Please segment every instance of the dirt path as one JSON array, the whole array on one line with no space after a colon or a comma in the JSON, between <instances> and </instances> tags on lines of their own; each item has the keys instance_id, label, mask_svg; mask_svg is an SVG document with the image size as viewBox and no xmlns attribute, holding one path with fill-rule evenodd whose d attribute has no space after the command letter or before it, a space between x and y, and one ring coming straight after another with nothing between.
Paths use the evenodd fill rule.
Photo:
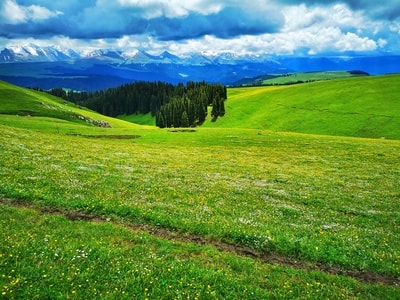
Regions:
<instances>
[{"instance_id":1,"label":"dirt path","mask_svg":"<svg viewBox=\"0 0 400 300\"><path fill-rule=\"evenodd\" d=\"M111 222L119 226L135 231L141 231L146 232L156 237L172 241L197 244L201 246L206 245L212 246L220 251L234 253L234 254L259 260L265 263L278 265L311 271L317 271L332 275L341 275L353 278L359 281L372 284L382 284L388 286L400 286L400 279L393 277L380 274L367 270L350 270L340 267L316 262L308 261L275 253L264 253L258 252L251 248L235 244L232 244L198 235L187 233L178 232L167 228L157 227L151 225L135 224L127 224L113 220L77 211L68 211L55 208L41 208L35 207L21 201L17 201L0 198L0 204L15 207L31 208L43 214L50 214L63 216L72 221L103 222Z\"/></svg>"}]
</instances>

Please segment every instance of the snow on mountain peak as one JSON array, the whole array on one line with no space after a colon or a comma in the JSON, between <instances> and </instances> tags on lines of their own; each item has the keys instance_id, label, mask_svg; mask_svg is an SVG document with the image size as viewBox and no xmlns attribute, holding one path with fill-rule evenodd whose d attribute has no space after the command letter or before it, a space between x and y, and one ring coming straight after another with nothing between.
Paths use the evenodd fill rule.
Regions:
<instances>
[{"instance_id":1,"label":"snow on mountain peak","mask_svg":"<svg viewBox=\"0 0 400 300\"><path fill-rule=\"evenodd\" d=\"M122 55L123 57L127 58L131 58L135 56L139 53L139 50L135 49L131 49L133 50L128 50L123 52Z\"/></svg>"},{"instance_id":2,"label":"snow on mountain peak","mask_svg":"<svg viewBox=\"0 0 400 300\"><path fill-rule=\"evenodd\" d=\"M31 45L29 45L22 48L29 54L33 56L39 56L38 51L38 50L42 50L39 48L35 47ZM42 51L41 51L42 53L44 52Z\"/></svg>"},{"instance_id":3,"label":"snow on mountain peak","mask_svg":"<svg viewBox=\"0 0 400 300\"><path fill-rule=\"evenodd\" d=\"M0 51L0 62L4 63L21 62L41 62L74 61L82 59L93 59L101 61L107 61L115 63L138 64L147 64L151 63L160 64L175 64L186 65L203 66L211 64L228 65L235 65L239 60L258 61L262 61L266 57L242 57L232 52L216 53L199 53L195 52L182 56L177 56L167 51L165 51L157 55L153 55L141 49L129 49L125 50L111 49L97 49L89 48L78 52L68 48L64 48L58 45L41 47L33 44L28 44L23 46L17 45L10 46Z\"/></svg>"},{"instance_id":4,"label":"snow on mountain peak","mask_svg":"<svg viewBox=\"0 0 400 300\"><path fill-rule=\"evenodd\" d=\"M48 62L61 61L78 58L81 56L73 50L60 47L61 46L50 46L42 47L32 44L22 45L13 45L3 49L0 53L0 61L5 62Z\"/></svg>"}]
</instances>

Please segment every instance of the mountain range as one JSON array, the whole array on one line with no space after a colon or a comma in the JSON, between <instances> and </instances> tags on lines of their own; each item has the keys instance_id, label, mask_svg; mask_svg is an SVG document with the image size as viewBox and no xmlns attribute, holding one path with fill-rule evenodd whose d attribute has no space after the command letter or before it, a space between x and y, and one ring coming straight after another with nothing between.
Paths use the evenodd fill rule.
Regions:
<instances>
[{"instance_id":1,"label":"mountain range","mask_svg":"<svg viewBox=\"0 0 400 300\"><path fill-rule=\"evenodd\" d=\"M45 89L61 87L77 90L83 90L92 91L111 87L138 80L155 81L162 81L174 83L192 81L199 81L218 82L229 85L233 85L244 78L250 78L266 74L279 74L291 72L319 71L328 70L360 70L373 74L400 73L400 56L363 56L351 54L340 56L292 56L248 55L240 56L230 52L223 53L216 55L208 55L201 53L194 53L184 56L178 56L166 51L158 55L154 55L139 49L128 50L102 49L77 51L56 46L41 47L33 44L22 46L10 46L0 51L0 79L23 86Z\"/></svg>"},{"instance_id":2,"label":"mountain range","mask_svg":"<svg viewBox=\"0 0 400 300\"><path fill-rule=\"evenodd\" d=\"M152 55L144 51L136 49L129 50L102 49L77 51L56 46L50 46L42 47L32 44L24 46L11 46L3 49L0 53L0 63L37 62L51 62L74 61L84 59L96 59L100 61L105 61L123 64L147 64L151 63L166 64L198 65L215 64L233 64L240 60L262 62L272 58L268 56L252 56L248 55L239 57L232 53L224 53L217 55L207 55L199 53L193 53L189 55L180 57L172 54L166 51L158 55Z\"/></svg>"}]
</instances>

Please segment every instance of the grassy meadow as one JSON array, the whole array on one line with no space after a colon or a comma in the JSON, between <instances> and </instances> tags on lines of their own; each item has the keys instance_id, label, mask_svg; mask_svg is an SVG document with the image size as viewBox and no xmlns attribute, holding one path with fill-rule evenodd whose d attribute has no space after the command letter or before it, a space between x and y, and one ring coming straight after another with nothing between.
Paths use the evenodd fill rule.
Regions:
<instances>
[{"instance_id":1,"label":"grassy meadow","mask_svg":"<svg viewBox=\"0 0 400 300\"><path fill-rule=\"evenodd\" d=\"M228 94L229 100L226 104L227 114L214 123L208 123L204 125L213 127L256 128L277 131L285 131L327 135L378 138L400 139L400 99L399 95L400 75L382 76L355 77L344 79L328 80L288 86L280 86L230 89Z\"/></svg>"},{"instance_id":2,"label":"grassy meadow","mask_svg":"<svg viewBox=\"0 0 400 300\"><path fill-rule=\"evenodd\" d=\"M368 77L363 89L355 90L342 105L329 102L329 93L341 86L344 91L348 81L333 80L326 84L319 99L328 99L314 110L321 113L303 114L302 127L290 132L288 115L275 129L269 118L285 115L285 109L267 99L279 99L280 103L302 107L308 103L302 96L307 94L316 99L315 83L284 87L230 89L226 104L227 114L215 122L208 121L201 127L190 130L159 129L105 117L44 94L0 83L0 238L0 297L7 299L35 298L68 299L319 299L398 299L400 278L400 168L399 113L399 97L392 85L399 81L399 75L373 78L385 87L385 92L375 91L379 84ZM357 108L351 133L345 135L339 129L347 116L339 116ZM329 122L311 120L318 116L323 119L325 109L336 112ZM95 127L89 120L105 120L112 128ZM379 129L363 131L363 138L357 137L361 128L366 128L366 115L371 129L381 125ZM368 88L380 99L371 98L363 91ZM362 85L357 77L351 85Z\"/></svg>"},{"instance_id":3,"label":"grassy meadow","mask_svg":"<svg viewBox=\"0 0 400 300\"><path fill-rule=\"evenodd\" d=\"M301 72L282 74L270 75L262 76L255 78L247 79L249 80L244 79L241 86L251 86L274 85L284 85L301 83L313 81L331 80L332 79L347 78L359 76L366 76L366 74L355 71L351 72L345 71L316 71L312 72Z\"/></svg>"}]
</instances>

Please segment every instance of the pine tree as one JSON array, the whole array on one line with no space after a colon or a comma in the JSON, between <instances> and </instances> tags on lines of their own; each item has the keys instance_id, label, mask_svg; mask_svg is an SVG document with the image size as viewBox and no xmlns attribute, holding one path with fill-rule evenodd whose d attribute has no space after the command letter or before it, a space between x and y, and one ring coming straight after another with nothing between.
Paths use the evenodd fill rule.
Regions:
<instances>
[{"instance_id":1,"label":"pine tree","mask_svg":"<svg viewBox=\"0 0 400 300\"><path fill-rule=\"evenodd\" d=\"M220 102L217 97L215 97L212 103L212 108L211 115L215 121L217 119L220 113L220 107L219 109Z\"/></svg>"},{"instance_id":2,"label":"pine tree","mask_svg":"<svg viewBox=\"0 0 400 300\"><path fill-rule=\"evenodd\" d=\"M182 114L182 117L180 127L189 127L189 122L188 115L186 111L185 110Z\"/></svg>"},{"instance_id":3,"label":"pine tree","mask_svg":"<svg viewBox=\"0 0 400 300\"><path fill-rule=\"evenodd\" d=\"M224 102L226 101L222 98L220 98L220 106L219 104L220 109L219 116L224 116L225 114L225 107Z\"/></svg>"},{"instance_id":4,"label":"pine tree","mask_svg":"<svg viewBox=\"0 0 400 300\"><path fill-rule=\"evenodd\" d=\"M157 112L156 117L156 126L158 126L160 128L164 128L166 127L166 123L164 119L163 112L162 114L161 110Z\"/></svg>"}]
</instances>

